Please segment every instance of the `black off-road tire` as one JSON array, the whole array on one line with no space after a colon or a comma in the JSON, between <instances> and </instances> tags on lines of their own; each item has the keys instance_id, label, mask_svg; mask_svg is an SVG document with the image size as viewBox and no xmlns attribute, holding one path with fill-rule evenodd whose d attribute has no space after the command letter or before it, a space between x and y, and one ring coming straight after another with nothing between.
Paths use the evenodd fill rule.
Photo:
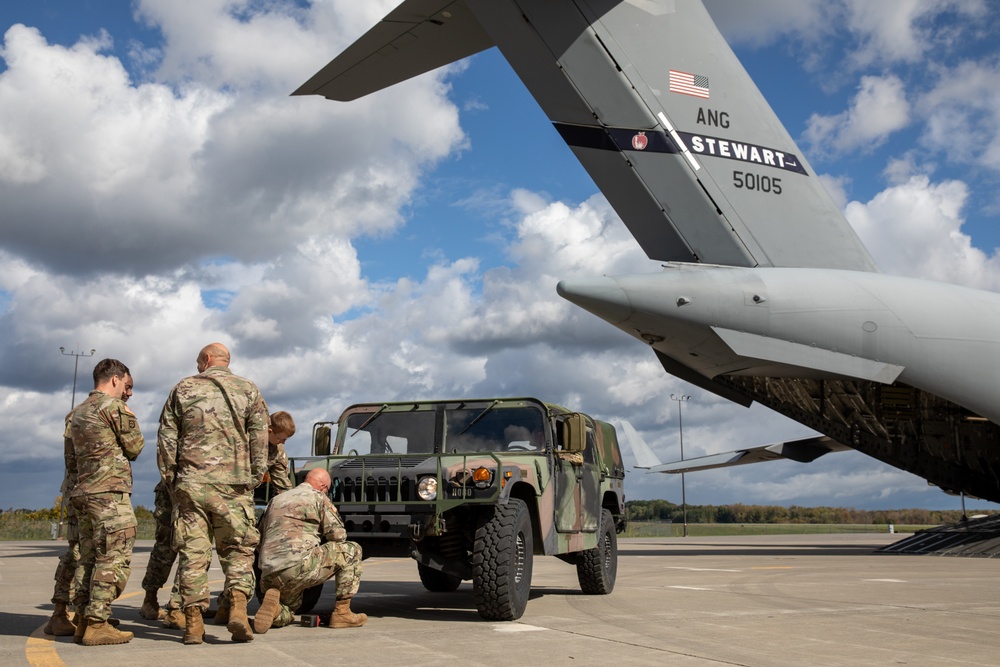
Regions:
<instances>
[{"instance_id":1,"label":"black off-road tire","mask_svg":"<svg viewBox=\"0 0 1000 667\"><path fill-rule=\"evenodd\" d=\"M472 562L474 599L480 615L487 620L507 621L519 619L523 614L529 597L532 571L533 541L530 514L525 502L511 497L506 505L496 506L491 517L480 525L476 532Z\"/></svg>"},{"instance_id":2,"label":"black off-road tire","mask_svg":"<svg viewBox=\"0 0 1000 667\"><path fill-rule=\"evenodd\" d=\"M428 591L446 593L455 591L462 584L462 579L458 577L427 566L421 563L417 563L418 573L422 584Z\"/></svg>"},{"instance_id":3,"label":"black off-road tire","mask_svg":"<svg viewBox=\"0 0 1000 667\"><path fill-rule=\"evenodd\" d=\"M582 590L585 594L596 595L610 594L614 588L617 573L618 551L614 520L611 512L607 509L602 509L598 538L598 547L580 553L576 563L578 578Z\"/></svg>"}]
</instances>

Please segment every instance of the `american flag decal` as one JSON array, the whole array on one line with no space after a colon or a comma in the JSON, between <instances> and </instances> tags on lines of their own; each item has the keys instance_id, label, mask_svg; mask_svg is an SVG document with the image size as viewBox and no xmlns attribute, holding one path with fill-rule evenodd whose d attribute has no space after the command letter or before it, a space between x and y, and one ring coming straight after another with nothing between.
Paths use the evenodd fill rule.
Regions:
<instances>
[{"instance_id":1,"label":"american flag decal","mask_svg":"<svg viewBox=\"0 0 1000 667\"><path fill-rule=\"evenodd\" d=\"M709 79L705 76L693 74L671 69L669 72L669 91L697 97L705 99L709 99Z\"/></svg>"}]
</instances>

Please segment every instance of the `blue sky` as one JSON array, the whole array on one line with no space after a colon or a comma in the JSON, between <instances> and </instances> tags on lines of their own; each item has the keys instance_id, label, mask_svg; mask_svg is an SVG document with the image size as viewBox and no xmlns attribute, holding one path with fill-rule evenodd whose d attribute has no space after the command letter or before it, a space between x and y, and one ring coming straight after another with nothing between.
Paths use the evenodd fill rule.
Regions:
<instances>
[{"instance_id":1,"label":"blue sky","mask_svg":"<svg viewBox=\"0 0 1000 667\"><path fill-rule=\"evenodd\" d=\"M646 348L555 296L559 278L655 270L496 50L348 104L288 95L394 6L393 1L234 2L15 0L0 4L0 325L0 508L51 505L61 478L61 421L70 404L72 364L58 349L89 349L125 360L136 376L135 408L148 443L135 468L137 504L152 505L156 419L170 386L195 370L194 357L204 344L219 339L233 349L233 369L258 382L272 409L292 411L300 430L288 443L291 454L307 454L310 425L355 402L423 397L534 395L609 419L629 419L664 460L678 458L677 414L670 392L693 395L684 412L685 455L691 456L808 435L805 428L758 407L741 409L665 375ZM744 64L886 272L919 276L994 290L1000 289L997 183L1000 166L1000 8L989 2L941 0L856 1L708 0L707 5ZM687 476L688 502L903 507L957 507L959 503L914 477L852 452L804 465L787 462ZM631 472L625 488L629 497L680 499L679 479ZM91 365L83 359L77 396L86 390Z\"/></svg>"}]
</instances>

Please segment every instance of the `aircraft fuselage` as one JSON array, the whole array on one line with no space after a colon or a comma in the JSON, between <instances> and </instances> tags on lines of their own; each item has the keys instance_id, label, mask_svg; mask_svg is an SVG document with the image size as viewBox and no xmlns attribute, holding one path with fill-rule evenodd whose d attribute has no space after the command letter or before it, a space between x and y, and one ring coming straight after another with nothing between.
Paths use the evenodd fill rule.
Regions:
<instances>
[{"instance_id":1,"label":"aircraft fuselage","mask_svg":"<svg viewBox=\"0 0 1000 667\"><path fill-rule=\"evenodd\" d=\"M996 399L1000 385L1000 294L929 281L862 272L800 268L747 268L671 263L660 273L564 281L557 287L561 295L710 379L721 374L812 378L855 378L889 384L897 381L937 395L993 421L1000 421L1000 406Z\"/></svg>"}]
</instances>

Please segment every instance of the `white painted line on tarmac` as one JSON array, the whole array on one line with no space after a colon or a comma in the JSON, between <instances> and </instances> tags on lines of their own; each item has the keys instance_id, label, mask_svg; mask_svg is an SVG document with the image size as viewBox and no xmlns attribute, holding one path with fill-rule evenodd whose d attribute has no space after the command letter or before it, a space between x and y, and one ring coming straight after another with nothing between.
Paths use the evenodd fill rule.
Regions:
<instances>
[{"instance_id":1,"label":"white painted line on tarmac","mask_svg":"<svg viewBox=\"0 0 1000 667\"><path fill-rule=\"evenodd\" d=\"M493 628L496 632L505 633L532 632L549 630L546 628L540 627L527 624L515 623L510 624L498 624L493 626Z\"/></svg>"},{"instance_id":2,"label":"white painted line on tarmac","mask_svg":"<svg viewBox=\"0 0 1000 667\"><path fill-rule=\"evenodd\" d=\"M738 573L744 571L741 569L730 569L708 568L687 567L675 566L668 566L664 569L671 569L688 571L699 572L725 572Z\"/></svg>"}]
</instances>

